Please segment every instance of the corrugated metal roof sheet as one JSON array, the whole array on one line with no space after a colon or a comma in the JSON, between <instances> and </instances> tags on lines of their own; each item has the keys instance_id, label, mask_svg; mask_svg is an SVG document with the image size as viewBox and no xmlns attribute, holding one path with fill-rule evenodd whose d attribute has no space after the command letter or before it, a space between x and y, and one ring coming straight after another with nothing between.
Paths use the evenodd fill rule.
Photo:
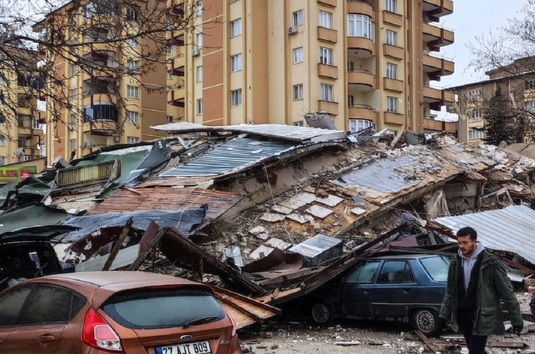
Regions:
<instances>
[{"instance_id":1,"label":"corrugated metal roof sheet","mask_svg":"<svg viewBox=\"0 0 535 354\"><path fill-rule=\"evenodd\" d=\"M167 170L159 175L163 177L176 176L213 176L225 173L238 168L244 168L259 162L270 157L278 155L294 148L297 144L277 141L269 141L261 140L245 136L239 136L215 147L201 156L183 165Z\"/></svg>"},{"instance_id":2,"label":"corrugated metal roof sheet","mask_svg":"<svg viewBox=\"0 0 535 354\"><path fill-rule=\"evenodd\" d=\"M532 263L535 263L535 248L526 246L532 245L535 240L535 211L524 205L512 205L503 209L493 210L476 213L447 217L436 218L434 221L450 229L455 232L462 227L469 226L473 227L478 233L478 238L484 246L491 249L507 251L515 253Z\"/></svg>"},{"instance_id":3,"label":"corrugated metal roof sheet","mask_svg":"<svg viewBox=\"0 0 535 354\"><path fill-rule=\"evenodd\" d=\"M245 124L222 126L205 126L187 123L170 123L151 127L156 130L161 130L171 132L183 133L190 132L224 131L240 133L247 133L269 137L302 142L307 141L314 142L344 139L346 136L346 132L342 131L315 128L276 124Z\"/></svg>"},{"instance_id":4,"label":"corrugated metal roof sheet","mask_svg":"<svg viewBox=\"0 0 535 354\"><path fill-rule=\"evenodd\" d=\"M155 187L152 188L122 189L118 190L90 211L88 214L104 214L116 212L141 211L144 210L180 210L197 208L205 204L208 205L205 221L213 220L231 207L235 205L242 197L228 192L195 188L185 188Z\"/></svg>"}]
</instances>

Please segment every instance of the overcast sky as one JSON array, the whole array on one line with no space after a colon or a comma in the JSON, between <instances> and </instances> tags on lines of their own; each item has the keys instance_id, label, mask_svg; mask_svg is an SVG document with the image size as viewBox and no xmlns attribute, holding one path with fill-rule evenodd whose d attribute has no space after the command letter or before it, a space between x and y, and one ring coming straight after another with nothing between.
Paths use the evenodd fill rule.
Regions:
<instances>
[{"instance_id":1,"label":"overcast sky","mask_svg":"<svg viewBox=\"0 0 535 354\"><path fill-rule=\"evenodd\" d=\"M470 53L466 46L470 42L474 43L474 38L487 35L491 30L496 33L496 29L507 24L507 19L515 17L528 0L454 0L454 12L450 15L441 17L440 26L453 30L455 35L455 44L441 48L440 55L455 62L455 71L453 75L445 76L435 85L442 88L465 84L482 80L487 77L482 73L474 73L473 69L467 67L471 59Z\"/></svg>"}]
</instances>

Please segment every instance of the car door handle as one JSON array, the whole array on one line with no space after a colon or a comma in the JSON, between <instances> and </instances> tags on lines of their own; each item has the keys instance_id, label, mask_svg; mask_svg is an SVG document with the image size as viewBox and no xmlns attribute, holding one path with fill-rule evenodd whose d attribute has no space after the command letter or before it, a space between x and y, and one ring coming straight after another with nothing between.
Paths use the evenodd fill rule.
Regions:
<instances>
[{"instance_id":1,"label":"car door handle","mask_svg":"<svg viewBox=\"0 0 535 354\"><path fill-rule=\"evenodd\" d=\"M50 334L44 334L39 337L39 342L43 344L52 342L56 339L54 335Z\"/></svg>"}]
</instances>

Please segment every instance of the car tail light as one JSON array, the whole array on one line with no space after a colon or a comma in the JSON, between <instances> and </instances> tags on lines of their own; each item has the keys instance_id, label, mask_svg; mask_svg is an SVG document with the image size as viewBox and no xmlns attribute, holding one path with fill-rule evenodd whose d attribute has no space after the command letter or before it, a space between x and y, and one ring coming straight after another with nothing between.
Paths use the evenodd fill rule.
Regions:
<instances>
[{"instance_id":1,"label":"car tail light","mask_svg":"<svg viewBox=\"0 0 535 354\"><path fill-rule=\"evenodd\" d=\"M91 307L86 314L84 320L84 324L82 332L82 338L83 342L92 347L114 352L122 352L122 348L120 338L107 322Z\"/></svg>"},{"instance_id":2,"label":"car tail light","mask_svg":"<svg viewBox=\"0 0 535 354\"><path fill-rule=\"evenodd\" d=\"M230 314L230 313L227 312L227 316L228 316L231 322L232 327L231 332L231 338L234 338L236 336L237 332L236 328L236 324L234 320Z\"/></svg>"}]
</instances>

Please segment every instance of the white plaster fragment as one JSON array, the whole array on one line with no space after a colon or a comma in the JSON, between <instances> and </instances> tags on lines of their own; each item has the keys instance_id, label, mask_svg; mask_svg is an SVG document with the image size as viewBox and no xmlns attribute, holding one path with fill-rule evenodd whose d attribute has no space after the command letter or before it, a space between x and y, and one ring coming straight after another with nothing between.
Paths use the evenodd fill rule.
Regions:
<instances>
[{"instance_id":1,"label":"white plaster fragment","mask_svg":"<svg viewBox=\"0 0 535 354\"><path fill-rule=\"evenodd\" d=\"M272 210L286 215L291 213L292 211L292 209L286 207L281 205L276 204L271 207Z\"/></svg>"},{"instance_id":2,"label":"white plaster fragment","mask_svg":"<svg viewBox=\"0 0 535 354\"><path fill-rule=\"evenodd\" d=\"M315 201L316 200L316 196L315 195L311 193L303 192L283 201L279 204L288 208L292 209L296 209L311 203Z\"/></svg>"},{"instance_id":3,"label":"white plaster fragment","mask_svg":"<svg viewBox=\"0 0 535 354\"><path fill-rule=\"evenodd\" d=\"M276 222L284 220L285 216L277 213L264 213L260 218L261 220L271 222Z\"/></svg>"},{"instance_id":4,"label":"white plaster fragment","mask_svg":"<svg viewBox=\"0 0 535 354\"><path fill-rule=\"evenodd\" d=\"M304 211L314 216L322 219L326 217L332 213L333 211L330 209L317 205L313 205Z\"/></svg>"},{"instance_id":5,"label":"white plaster fragment","mask_svg":"<svg viewBox=\"0 0 535 354\"><path fill-rule=\"evenodd\" d=\"M328 197L324 198L317 197L316 200L318 202L328 206L333 207L337 205L343 201L343 198L333 195L329 194Z\"/></svg>"}]
</instances>

